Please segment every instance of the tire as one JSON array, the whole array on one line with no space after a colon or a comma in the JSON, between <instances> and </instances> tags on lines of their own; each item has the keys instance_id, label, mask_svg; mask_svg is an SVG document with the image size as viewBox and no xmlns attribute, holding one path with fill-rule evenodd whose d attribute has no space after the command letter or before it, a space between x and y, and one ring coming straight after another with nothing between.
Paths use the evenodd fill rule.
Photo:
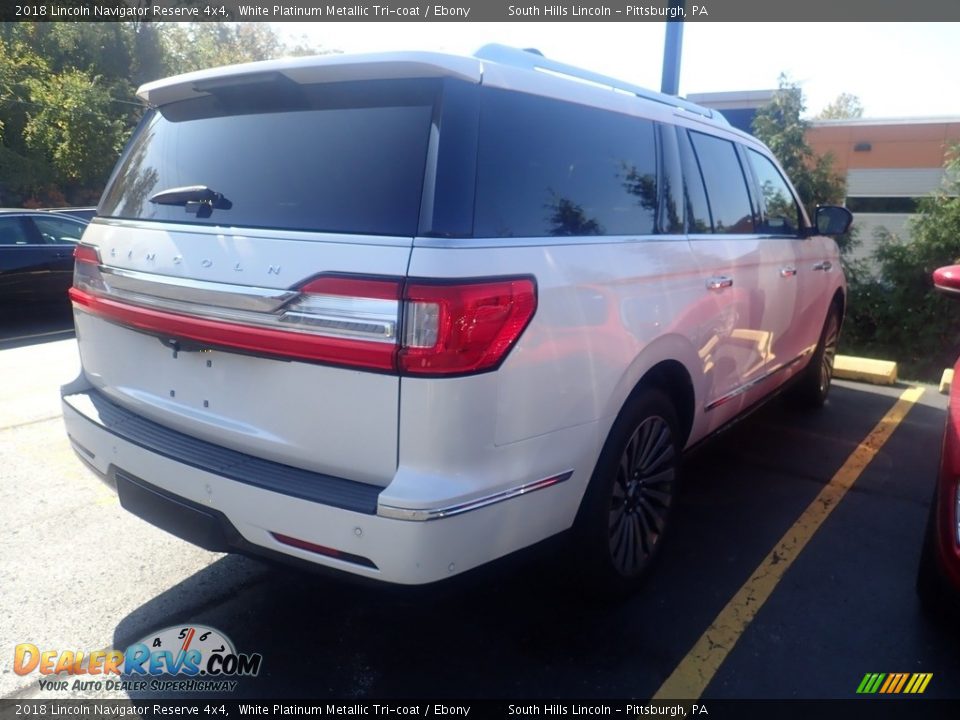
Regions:
<instances>
[{"instance_id":1,"label":"tire","mask_svg":"<svg viewBox=\"0 0 960 720\"><path fill-rule=\"evenodd\" d=\"M824 324L817 347L807 367L798 381L789 392L790 399L796 406L811 409L819 408L824 405L829 394L840 331L841 313L838 303L833 302Z\"/></svg>"},{"instance_id":2,"label":"tire","mask_svg":"<svg viewBox=\"0 0 960 720\"><path fill-rule=\"evenodd\" d=\"M652 388L642 390L629 401L615 421L597 463L578 516L574 536L581 579L585 576L591 583L585 588L590 594L611 595L625 594L638 588L658 555L673 515L680 451L677 415L672 402L663 392Z\"/></svg>"}]
</instances>

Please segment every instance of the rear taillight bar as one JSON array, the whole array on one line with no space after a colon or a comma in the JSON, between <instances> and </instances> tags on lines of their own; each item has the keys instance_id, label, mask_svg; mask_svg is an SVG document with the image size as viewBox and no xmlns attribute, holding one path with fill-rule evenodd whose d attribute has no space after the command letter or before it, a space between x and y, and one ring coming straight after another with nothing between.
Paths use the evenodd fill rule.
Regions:
<instances>
[{"instance_id":1,"label":"rear taillight bar","mask_svg":"<svg viewBox=\"0 0 960 720\"><path fill-rule=\"evenodd\" d=\"M406 282L404 293L405 314L404 343L399 353L398 368L405 374L430 375L445 375L481 372L498 367L532 319L537 303L536 285L531 277L503 279L487 279L473 282L441 283L415 280Z\"/></svg>"},{"instance_id":2,"label":"rear taillight bar","mask_svg":"<svg viewBox=\"0 0 960 720\"><path fill-rule=\"evenodd\" d=\"M311 361L366 370L425 376L452 376L488 371L500 366L531 320L537 307L537 289L533 277L486 278L449 281L323 274L290 291L297 294L273 312L242 310L215 304L186 302L176 297L176 288L158 277L132 291L130 286L111 285L111 273L102 271L97 248L79 244L75 253L74 285L69 294L76 307L114 322L172 340L178 339L256 354Z\"/></svg>"}]
</instances>

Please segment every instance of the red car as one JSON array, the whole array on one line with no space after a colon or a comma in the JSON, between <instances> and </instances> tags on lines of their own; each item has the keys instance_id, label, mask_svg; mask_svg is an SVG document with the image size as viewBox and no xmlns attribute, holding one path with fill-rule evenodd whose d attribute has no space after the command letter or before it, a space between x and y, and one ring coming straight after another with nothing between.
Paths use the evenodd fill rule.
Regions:
<instances>
[{"instance_id":1,"label":"red car","mask_svg":"<svg viewBox=\"0 0 960 720\"><path fill-rule=\"evenodd\" d=\"M954 380L951 384L948 410L936 487L930 511L918 572L917 589L923 601L930 607L942 606L947 598L960 597L960 357L954 367ZM934 287L939 291L960 298L960 265L939 268L933 274Z\"/></svg>"}]
</instances>

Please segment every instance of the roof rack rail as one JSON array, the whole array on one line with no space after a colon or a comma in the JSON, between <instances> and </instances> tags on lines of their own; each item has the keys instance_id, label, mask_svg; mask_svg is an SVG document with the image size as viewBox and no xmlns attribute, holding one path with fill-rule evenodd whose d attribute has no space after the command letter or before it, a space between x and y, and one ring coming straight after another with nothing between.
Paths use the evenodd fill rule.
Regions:
<instances>
[{"instance_id":1,"label":"roof rack rail","mask_svg":"<svg viewBox=\"0 0 960 720\"><path fill-rule=\"evenodd\" d=\"M654 91L627 83L617 79L553 60L547 58L538 53L494 43L485 45L474 54L477 58L515 67L546 72L594 84L687 111L710 119L720 124L729 125L728 121L721 113L681 98Z\"/></svg>"}]
</instances>

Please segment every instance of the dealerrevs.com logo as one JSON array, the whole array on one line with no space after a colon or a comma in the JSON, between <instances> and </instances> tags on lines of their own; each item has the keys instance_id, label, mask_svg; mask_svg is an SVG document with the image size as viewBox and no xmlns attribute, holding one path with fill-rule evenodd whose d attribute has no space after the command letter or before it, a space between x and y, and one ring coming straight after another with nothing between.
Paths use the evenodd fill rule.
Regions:
<instances>
[{"instance_id":1,"label":"dealerrevs.com logo","mask_svg":"<svg viewBox=\"0 0 960 720\"><path fill-rule=\"evenodd\" d=\"M236 677L253 677L259 674L263 656L258 653L238 653L230 639L218 630L205 626L171 626L146 637L123 650L98 650L85 652L81 650L42 650L30 643L17 644L14 656L14 670L19 676L37 672L47 678L39 680L41 690L72 690L89 691L110 690L133 691L233 691L237 685ZM61 680L62 675L72 676Z\"/></svg>"}]
</instances>

